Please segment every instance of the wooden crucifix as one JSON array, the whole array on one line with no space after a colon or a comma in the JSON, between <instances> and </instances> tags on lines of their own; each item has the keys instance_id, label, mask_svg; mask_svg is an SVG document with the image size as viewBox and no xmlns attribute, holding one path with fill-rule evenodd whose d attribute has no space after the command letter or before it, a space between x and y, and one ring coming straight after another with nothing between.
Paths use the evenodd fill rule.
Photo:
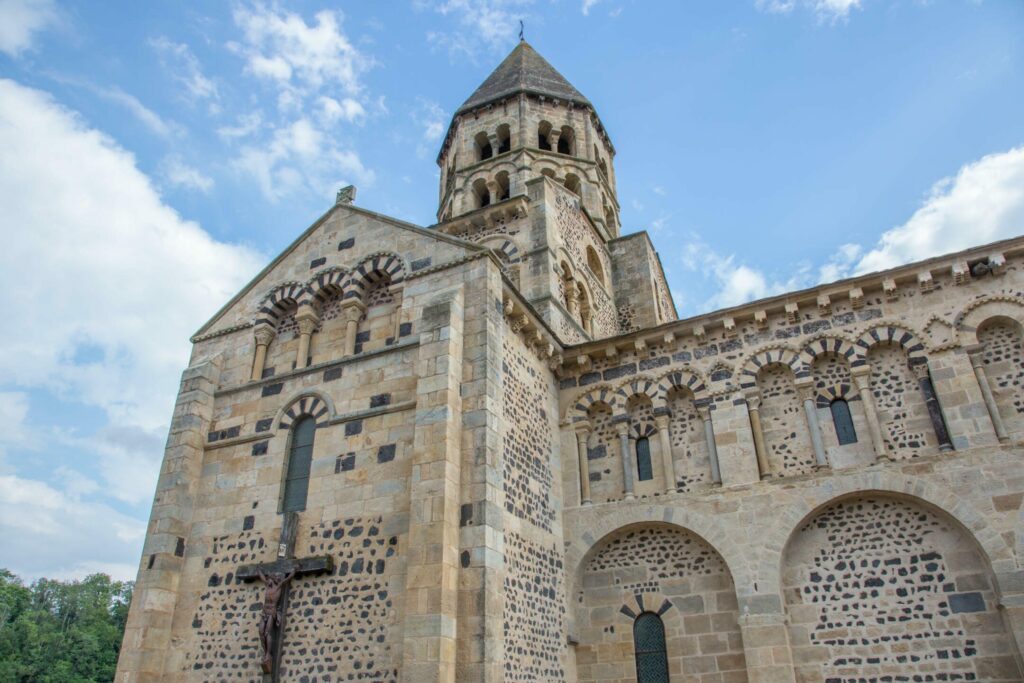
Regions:
<instances>
[{"instance_id":1,"label":"wooden crucifix","mask_svg":"<svg viewBox=\"0 0 1024 683\"><path fill-rule=\"evenodd\" d=\"M314 575L332 572L334 559L330 555L301 558L295 558L294 546L298 521L298 512L285 512L276 561L268 563L241 566L236 573L237 577L247 582L262 580L266 586L259 624L259 636L263 654L262 659L263 683L277 683L277 679L288 604L290 582L295 576Z\"/></svg>"}]
</instances>

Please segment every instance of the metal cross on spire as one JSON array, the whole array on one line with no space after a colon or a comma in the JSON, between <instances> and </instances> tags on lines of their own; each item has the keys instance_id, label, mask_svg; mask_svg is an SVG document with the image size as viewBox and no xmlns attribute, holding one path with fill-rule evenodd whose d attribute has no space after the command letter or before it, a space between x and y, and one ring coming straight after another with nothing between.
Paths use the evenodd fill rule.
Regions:
<instances>
[{"instance_id":1,"label":"metal cross on spire","mask_svg":"<svg viewBox=\"0 0 1024 683\"><path fill-rule=\"evenodd\" d=\"M524 41L524 24L523 20L519 20L520 25L519 38L520 41Z\"/></svg>"}]
</instances>

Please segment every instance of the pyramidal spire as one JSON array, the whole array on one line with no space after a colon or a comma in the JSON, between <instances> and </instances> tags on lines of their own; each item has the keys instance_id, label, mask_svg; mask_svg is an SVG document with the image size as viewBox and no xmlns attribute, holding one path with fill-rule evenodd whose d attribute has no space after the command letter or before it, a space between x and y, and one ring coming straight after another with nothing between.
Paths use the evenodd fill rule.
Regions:
<instances>
[{"instance_id":1,"label":"pyramidal spire","mask_svg":"<svg viewBox=\"0 0 1024 683\"><path fill-rule=\"evenodd\" d=\"M520 92L544 96L586 105L591 103L525 40L521 40L513 50L458 109L455 115Z\"/></svg>"}]
</instances>

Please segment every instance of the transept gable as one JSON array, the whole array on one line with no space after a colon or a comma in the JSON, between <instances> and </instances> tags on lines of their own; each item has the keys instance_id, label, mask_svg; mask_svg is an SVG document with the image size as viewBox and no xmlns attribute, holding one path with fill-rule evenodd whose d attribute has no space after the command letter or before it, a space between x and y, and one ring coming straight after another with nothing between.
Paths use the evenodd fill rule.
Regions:
<instances>
[{"instance_id":1,"label":"transept gable","mask_svg":"<svg viewBox=\"0 0 1024 683\"><path fill-rule=\"evenodd\" d=\"M193 340L220 332L247 326L274 314L274 307L282 303L298 305L317 296L322 290L336 288L351 297L372 285L373 271L386 272L393 282L425 268L436 267L472 254L487 251L483 247L435 230L430 230L351 205L338 204L325 213L301 234L195 333Z\"/></svg>"}]
</instances>

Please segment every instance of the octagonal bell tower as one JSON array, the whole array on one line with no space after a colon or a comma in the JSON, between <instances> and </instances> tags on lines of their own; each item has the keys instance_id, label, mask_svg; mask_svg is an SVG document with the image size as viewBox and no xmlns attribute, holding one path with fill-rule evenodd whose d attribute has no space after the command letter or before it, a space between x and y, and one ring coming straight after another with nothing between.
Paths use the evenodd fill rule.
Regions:
<instances>
[{"instance_id":1,"label":"octagonal bell tower","mask_svg":"<svg viewBox=\"0 0 1024 683\"><path fill-rule=\"evenodd\" d=\"M619 235L619 207L615 190L614 147L591 102L583 95L527 42L522 40L455 113L437 159L441 171L438 222L443 223L526 192L526 182L543 174L575 193L606 241Z\"/></svg>"}]
</instances>

